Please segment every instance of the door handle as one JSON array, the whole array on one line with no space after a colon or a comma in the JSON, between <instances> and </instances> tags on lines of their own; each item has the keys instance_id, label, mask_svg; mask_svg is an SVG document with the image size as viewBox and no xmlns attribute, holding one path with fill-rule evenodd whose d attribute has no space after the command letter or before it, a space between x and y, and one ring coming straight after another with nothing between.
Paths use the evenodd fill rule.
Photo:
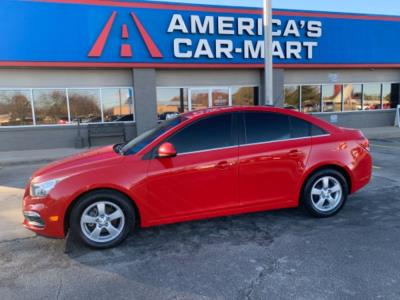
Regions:
<instances>
[{"instance_id":1,"label":"door handle","mask_svg":"<svg viewBox=\"0 0 400 300\"><path fill-rule=\"evenodd\" d=\"M299 157L301 153L300 151L296 149L297 150L292 150L289 152L289 156L294 158Z\"/></svg>"},{"instance_id":2,"label":"door handle","mask_svg":"<svg viewBox=\"0 0 400 300\"><path fill-rule=\"evenodd\" d=\"M229 161L222 161L218 163L217 162L216 167L218 169L226 169L231 165L227 162Z\"/></svg>"}]
</instances>

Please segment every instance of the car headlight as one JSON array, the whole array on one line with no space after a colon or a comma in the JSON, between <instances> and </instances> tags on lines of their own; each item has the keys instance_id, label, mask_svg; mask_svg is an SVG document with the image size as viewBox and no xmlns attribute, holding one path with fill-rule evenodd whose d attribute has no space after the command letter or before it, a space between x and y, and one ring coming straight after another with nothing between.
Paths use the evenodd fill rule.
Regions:
<instances>
[{"instance_id":1,"label":"car headlight","mask_svg":"<svg viewBox=\"0 0 400 300\"><path fill-rule=\"evenodd\" d=\"M43 182L37 183L31 183L30 188L30 195L33 197L43 197L47 196L50 192L63 178L58 178L60 179L54 179Z\"/></svg>"}]
</instances>

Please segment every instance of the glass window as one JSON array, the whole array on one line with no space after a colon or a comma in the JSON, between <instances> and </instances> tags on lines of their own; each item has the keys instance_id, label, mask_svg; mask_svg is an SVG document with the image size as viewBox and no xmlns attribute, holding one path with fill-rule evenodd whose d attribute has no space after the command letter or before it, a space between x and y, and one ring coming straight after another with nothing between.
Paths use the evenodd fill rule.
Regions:
<instances>
[{"instance_id":1,"label":"glass window","mask_svg":"<svg viewBox=\"0 0 400 300\"><path fill-rule=\"evenodd\" d=\"M307 113L316 112L320 112L321 110L321 86L319 85L304 85L306 86L302 86L301 91L302 107L302 111Z\"/></svg>"},{"instance_id":2,"label":"glass window","mask_svg":"<svg viewBox=\"0 0 400 300\"><path fill-rule=\"evenodd\" d=\"M311 124L308 122L295 117L290 117L291 129L291 138L296 138L309 137L311 132Z\"/></svg>"},{"instance_id":3,"label":"glass window","mask_svg":"<svg viewBox=\"0 0 400 300\"><path fill-rule=\"evenodd\" d=\"M33 125L32 111L31 102L31 96L30 91L18 90L0 90L0 126L8 126L29 125Z\"/></svg>"},{"instance_id":4,"label":"glass window","mask_svg":"<svg viewBox=\"0 0 400 300\"><path fill-rule=\"evenodd\" d=\"M159 119L162 120L170 119L174 117L178 114L188 111L188 94L187 89L183 88L157 88L157 110Z\"/></svg>"},{"instance_id":5,"label":"glass window","mask_svg":"<svg viewBox=\"0 0 400 300\"><path fill-rule=\"evenodd\" d=\"M372 110L381 109L381 85L379 84L364 84L363 87L364 98L363 105L364 110Z\"/></svg>"},{"instance_id":6,"label":"glass window","mask_svg":"<svg viewBox=\"0 0 400 300\"><path fill-rule=\"evenodd\" d=\"M322 93L323 109L324 112L340 112L342 109L342 85L323 85L321 89Z\"/></svg>"},{"instance_id":7,"label":"glass window","mask_svg":"<svg viewBox=\"0 0 400 300\"><path fill-rule=\"evenodd\" d=\"M275 113L253 112L246 112L245 115L245 122L246 142L251 144L252 143L259 143L263 142L276 141L285 139L289 139L291 136L290 125L289 120L289 116L284 115Z\"/></svg>"},{"instance_id":8,"label":"glass window","mask_svg":"<svg viewBox=\"0 0 400 300\"><path fill-rule=\"evenodd\" d=\"M252 106L257 105L258 92L258 88L256 87L232 87L232 105L237 106Z\"/></svg>"},{"instance_id":9,"label":"glass window","mask_svg":"<svg viewBox=\"0 0 400 300\"><path fill-rule=\"evenodd\" d=\"M400 84L383 84L382 90L383 92L383 109L387 109L396 108L399 103Z\"/></svg>"},{"instance_id":10,"label":"glass window","mask_svg":"<svg viewBox=\"0 0 400 300\"><path fill-rule=\"evenodd\" d=\"M79 118L82 123L93 123L102 122L101 114L100 99L100 89L69 89L68 92L71 120L75 123Z\"/></svg>"},{"instance_id":11,"label":"glass window","mask_svg":"<svg viewBox=\"0 0 400 300\"><path fill-rule=\"evenodd\" d=\"M315 125L311 125L311 130L312 136L318 136L327 134L327 132L321 128Z\"/></svg>"},{"instance_id":12,"label":"glass window","mask_svg":"<svg viewBox=\"0 0 400 300\"><path fill-rule=\"evenodd\" d=\"M218 107L229 106L229 89L225 88L227 89L212 89L212 106L214 107Z\"/></svg>"},{"instance_id":13,"label":"glass window","mask_svg":"<svg viewBox=\"0 0 400 300\"><path fill-rule=\"evenodd\" d=\"M191 92L191 105L192 105L191 109L194 110L208 108L209 106L209 89L192 89Z\"/></svg>"},{"instance_id":14,"label":"glass window","mask_svg":"<svg viewBox=\"0 0 400 300\"><path fill-rule=\"evenodd\" d=\"M49 124L65 124L69 121L68 117L68 113L66 91L65 89L35 89L33 91L34 105L36 124L40 125Z\"/></svg>"},{"instance_id":15,"label":"glass window","mask_svg":"<svg viewBox=\"0 0 400 300\"><path fill-rule=\"evenodd\" d=\"M183 153L206 150L226 147L234 145L232 137L231 125L232 123L232 114L217 115L219 116L210 117L200 120L186 127L167 140L175 146L177 153Z\"/></svg>"},{"instance_id":16,"label":"glass window","mask_svg":"<svg viewBox=\"0 0 400 300\"><path fill-rule=\"evenodd\" d=\"M131 141L122 148L122 152L126 155L138 153L138 152L151 143L163 134L174 127L186 120L185 118L179 116L177 118L170 120L164 122L160 125L143 133Z\"/></svg>"},{"instance_id":17,"label":"glass window","mask_svg":"<svg viewBox=\"0 0 400 300\"><path fill-rule=\"evenodd\" d=\"M284 107L288 109L299 110L300 104L300 86L292 85L286 85L284 89Z\"/></svg>"},{"instance_id":18,"label":"glass window","mask_svg":"<svg viewBox=\"0 0 400 300\"><path fill-rule=\"evenodd\" d=\"M345 111L351 111L362 110L362 85L360 84L347 84L343 86L343 100L344 98L343 109Z\"/></svg>"},{"instance_id":19,"label":"glass window","mask_svg":"<svg viewBox=\"0 0 400 300\"><path fill-rule=\"evenodd\" d=\"M119 88L114 89L110 89L102 89L102 100L103 106L104 122L113 122L130 121L134 121L133 104L133 99L132 90L128 88L119 89Z\"/></svg>"}]
</instances>

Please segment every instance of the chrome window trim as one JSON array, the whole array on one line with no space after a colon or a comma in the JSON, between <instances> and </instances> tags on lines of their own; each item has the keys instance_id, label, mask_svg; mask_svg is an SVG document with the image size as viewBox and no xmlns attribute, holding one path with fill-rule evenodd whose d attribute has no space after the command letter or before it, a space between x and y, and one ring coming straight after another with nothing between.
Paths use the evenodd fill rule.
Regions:
<instances>
[{"instance_id":1,"label":"chrome window trim","mask_svg":"<svg viewBox=\"0 0 400 300\"><path fill-rule=\"evenodd\" d=\"M239 145L223 147L219 147L210 149L194 151L189 152L177 153L178 156L207 152L211 151L220 150L230 149L243 147L256 145L269 144L273 143L291 141L300 140L304 140L313 138L331 136L331 134L322 134L324 135L319 135L306 137L294 138L278 140L264 142L252 143L248 143Z\"/></svg>"}]
</instances>

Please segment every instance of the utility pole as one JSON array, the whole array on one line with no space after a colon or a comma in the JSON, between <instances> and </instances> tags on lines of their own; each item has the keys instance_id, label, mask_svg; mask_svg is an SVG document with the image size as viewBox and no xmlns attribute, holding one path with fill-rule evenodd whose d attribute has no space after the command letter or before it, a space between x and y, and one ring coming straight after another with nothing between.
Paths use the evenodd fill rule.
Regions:
<instances>
[{"instance_id":1,"label":"utility pole","mask_svg":"<svg viewBox=\"0 0 400 300\"><path fill-rule=\"evenodd\" d=\"M264 45L265 49L264 54L264 100L266 105L274 105L273 96L273 71L272 48L272 0L263 0L264 2L263 16L264 30Z\"/></svg>"}]
</instances>

